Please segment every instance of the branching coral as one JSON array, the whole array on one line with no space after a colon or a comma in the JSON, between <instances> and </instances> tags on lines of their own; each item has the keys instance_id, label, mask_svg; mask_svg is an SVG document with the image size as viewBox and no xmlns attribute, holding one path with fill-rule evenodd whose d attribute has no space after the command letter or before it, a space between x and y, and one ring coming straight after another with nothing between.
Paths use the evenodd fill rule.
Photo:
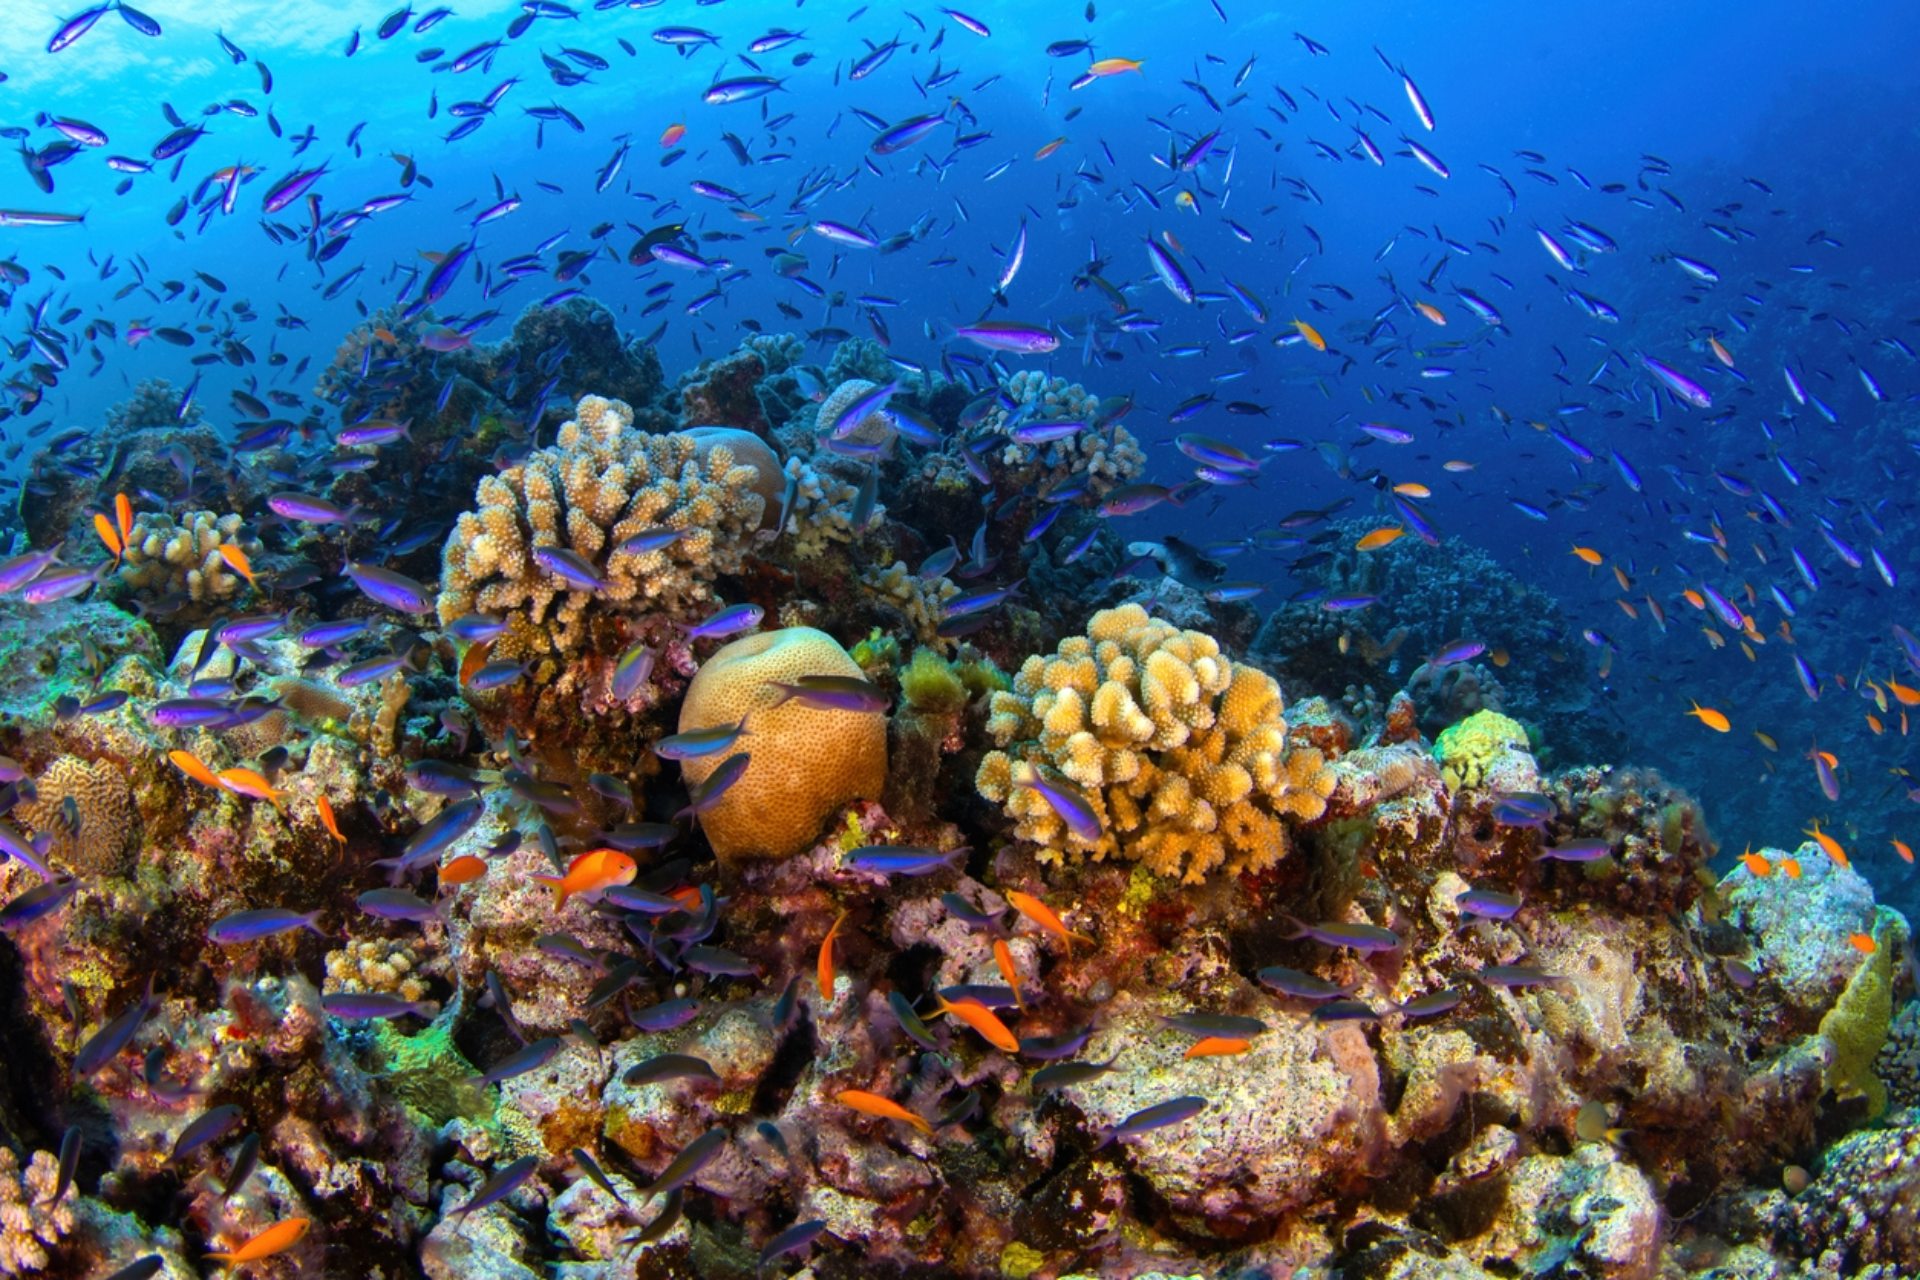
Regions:
<instances>
[{"instance_id":1,"label":"branching coral","mask_svg":"<svg viewBox=\"0 0 1920 1280\"><path fill-rule=\"evenodd\" d=\"M197 402L188 403L183 416L181 409L181 391L164 378L141 380L128 398L109 408L104 418L108 435L117 437L127 432L154 429L172 429L197 425L205 415Z\"/></svg>"},{"instance_id":2,"label":"branching coral","mask_svg":"<svg viewBox=\"0 0 1920 1280\"><path fill-rule=\"evenodd\" d=\"M58 758L36 778L34 799L20 803L14 812L33 832L50 837L49 854L59 865L94 876L126 874L138 856L142 835L141 819L131 787L120 769L107 760L91 761L67 754Z\"/></svg>"},{"instance_id":3,"label":"branching coral","mask_svg":"<svg viewBox=\"0 0 1920 1280\"><path fill-rule=\"evenodd\" d=\"M946 602L960 593L960 588L944 576L925 578L911 572L903 562L895 561L891 566L863 571L861 578L863 585L871 592L899 610L911 625L921 644L939 644L938 630Z\"/></svg>"},{"instance_id":4,"label":"branching coral","mask_svg":"<svg viewBox=\"0 0 1920 1280\"><path fill-rule=\"evenodd\" d=\"M864 396L876 390L879 384L863 378L854 378L840 383L820 404L816 418L816 431L824 439L831 433L840 416ZM887 445L897 434L885 409L872 412L842 433L842 439L861 445Z\"/></svg>"},{"instance_id":5,"label":"branching coral","mask_svg":"<svg viewBox=\"0 0 1920 1280\"><path fill-rule=\"evenodd\" d=\"M789 457L784 469L794 496L783 535L788 541L789 555L801 561L820 559L835 546L852 543L860 533L879 526L884 519L885 507L877 504L866 524L855 530L852 521L852 510L858 488L816 468L806 458Z\"/></svg>"},{"instance_id":6,"label":"branching coral","mask_svg":"<svg viewBox=\"0 0 1920 1280\"><path fill-rule=\"evenodd\" d=\"M427 994L428 986L411 940L399 938L350 939L345 946L325 955L329 991L389 993L410 1000L419 1000Z\"/></svg>"},{"instance_id":7,"label":"branching coral","mask_svg":"<svg viewBox=\"0 0 1920 1280\"><path fill-rule=\"evenodd\" d=\"M976 777L977 789L1016 819L1018 836L1044 847L1040 857L1053 862L1090 855L1096 862L1112 854L1143 862L1156 873L1198 883L1216 866L1233 873L1263 870L1284 856L1289 845L1284 820L1319 818L1335 780L1317 748L1288 749L1281 691L1270 675L1225 657L1211 637L1150 618L1138 604L1095 613L1085 637L1067 637L1052 657L1031 656L1016 675L1012 692L993 695L988 728L1001 748L983 758ZM1072 831L1038 790L1021 784L1020 764L1049 766L1084 792L1103 828L1096 841Z\"/></svg>"},{"instance_id":8,"label":"branching coral","mask_svg":"<svg viewBox=\"0 0 1920 1280\"><path fill-rule=\"evenodd\" d=\"M244 534L241 516L201 510L184 513L178 522L166 512L145 511L136 515L118 577L131 591L150 600L178 592L196 605L216 604L234 599L248 583L220 551L221 545L236 547L249 563L262 552L261 544Z\"/></svg>"},{"instance_id":9,"label":"branching coral","mask_svg":"<svg viewBox=\"0 0 1920 1280\"><path fill-rule=\"evenodd\" d=\"M70 1197L56 1204L48 1204L58 1179L57 1159L51 1152L37 1151L23 1173L12 1150L0 1144L0 1274L11 1276L43 1271L51 1262L49 1251L74 1229L74 1214Z\"/></svg>"},{"instance_id":10,"label":"branching coral","mask_svg":"<svg viewBox=\"0 0 1920 1280\"><path fill-rule=\"evenodd\" d=\"M533 454L520 465L480 481L477 509L461 515L444 548L438 612L443 623L474 612L515 616L550 630L553 645L563 653L583 648L589 608L686 616L711 599L708 584L715 575L739 569L750 534L762 520L757 468L739 464L725 444L706 448L689 434L654 435L631 430L632 408L621 402L588 395L580 401L576 418L562 427L556 444ZM568 550L593 566L605 585L593 590L571 584L538 564L536 550L550 547ZM657 526L680 531L681 537L662 549L622 551L623 542Z\"/></svg>"},{"instance_id":11,"label":"branching coral","mask_svg":"<svg viewBox=\"0 0 1920 1280\"><path fill-rule=\"evenodd\" d=\"M1012 436L1017 419L1037 421L1075 420L1092 423L1099 406L1098 398L1079 385L1032 369L1013 374L1006 384L1007 394L1018 407L1014 414L995 409L982 422L980 432L1008 437L990 456L1009 473L1001 482L1004 488L1019 488L1031 485L1043 491L1074 477L1084 477L1089 491L1095 498L1136 479L1145 469L1146 459L1135 437L1119 424L1099 432L1088 431L1040 445L1023 442Z\"/></svg>"}]
</instances>

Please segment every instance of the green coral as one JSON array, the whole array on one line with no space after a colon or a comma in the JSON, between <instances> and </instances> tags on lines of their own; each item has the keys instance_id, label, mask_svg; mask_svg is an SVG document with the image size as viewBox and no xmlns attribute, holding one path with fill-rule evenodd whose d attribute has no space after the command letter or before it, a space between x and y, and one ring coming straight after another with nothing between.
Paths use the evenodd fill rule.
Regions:
<instances>
[{"instance_id":1,"label":"green coral","mask_svg":"<svg viewBox=\"0 0 1920 1280\"><path fill-rule=\"evenodd\" d=\"M1495 711L1481 710L1442 731L1435 742L1433 752L1441 767L1443 779L1454 790L1479 786L1494 762L1507 751L1525 751L1529 749L1529 734L1520 723Z\"/></svg>"},{"instance_id":2,"label":"green coral","mask_svg":"<svg viewBox=\"0 0 1920 1280\"><path fill-rule=\"evenodd\" d=\"M1906 933L1899 915L1885 908L1877 908L1872 934L1876 947L1855 972L1838 999L1819 1024L1819 1034L1833 1045L1833 1060L1827 1072L1827 1083L1840 1097L1865 1097L1874 1116L1887 1109L1887 1088L1874 1072L1874 1063L1887 1037L1893 1014L1894 952L1906 945Z\"/></svg>"},{"instance_id":3,"label":"green coral","mask_svg":"<svg viewBox=\"0 0 1920 1280\"><path fill-rule=\"evenodd\" d=\"M891 671L899 664L901 653L898 641L878 627L873 627L867 638L855 643L850 654L858 666L870 676Z\"/></svg>"},{"instance_id":4,"label":"green coral","mask_svg":"<svg viewBox=\"0 0 1920 1280\"><path fill-rule=\"evenodd\" d=\"M487 1091L472 1081L477 1072L453 1044L453 1019L447 1019L444 1024L437 1023L416 1035L404 1035L382 1020L372 1028L373 1068L395 1096L439 1126L459 1116L483 1122L492 1118L493 1106Z\"/></svg>"}]
</instances>

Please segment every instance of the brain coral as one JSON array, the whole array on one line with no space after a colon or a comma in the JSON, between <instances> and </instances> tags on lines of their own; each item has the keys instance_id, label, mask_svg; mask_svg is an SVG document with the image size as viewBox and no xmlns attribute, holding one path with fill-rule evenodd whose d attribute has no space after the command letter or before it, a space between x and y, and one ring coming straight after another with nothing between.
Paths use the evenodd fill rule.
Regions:
<instances>
[{"instance_id":1,"label":"brain coral","mask_svg":"<svg viewBox=\"0 0 1920 1280\"><path fill-rule=\"evenodd\" d=\"M51 837L50 856L54 861L74 871L90 875L123 875L132 869L140 847L142 831L140 816L130 784L119 768L107 760L91 761L75 756L60 755L35 781L36 799L21 803L14 812L36 833Z\"/></svg>"},{"instance_id":2,"label":"brain coral","mask_svg":"<svg viewBox=\"0 0 1920 1280\"><path fill-rule=\"evenodd\" d=\"M679 722L680 733L746 720L748 732L737 747L752 760L745 772L700 820L717 855L724 860L787 857L810 846L828 817L844 803L881 794L887 772L887 719L884 713L823 709L797 699L785 701L775 683L816 675L862 678L861 669L833 638L813 628L798 627L752 635L725 645L703 664L687 688ZM683 762L689 785L703 781L726 757L719 754Z\"/></svg>"},{"instance_id":3,"label":"brain coral","mask_svg":"<svg viewBox=\"0 0 1920 1280\"><path fill-rule=\"evenodd\" d=\"M1095 613L1085 637L1067 637L1052 657L1030 656L1015 677L1013 691L993 694L988 728L1002 749L987 753L976 774L977 789L1016 819L1018 836L1042 846L1041 858L1059 863L1070 855L1090 855L1096 862L1113 853L1143 862L1157 873L1196 883L1218 865L1233 873L1263 869L1283 858L1288 846L1283 819L1313 820L1321 815L1336 778L1317 748L1288 749L1281 691L1270 675L1225 657L1214 638L1150 617L1138 604ZM1038 791L1016 783L1015 762L1050 766L1083 790L1105 829L1092 843L1069 830Z\"/></svg>"},{"instance_id":4,"label":"brain coral","mask_svg":"<svg viewBox=\"0 0 1920 1280\"><path fill-rule=\"evenodd\" d=\"M622 402L587 395L552 446L477 486L478 508L460 516L445 546L438 614L443 623L479 611L550 628L554 645L563 653L583 649L589 607L686 615L711 600L707 584L716 575L740 568L750 533L760 525L764 510L758 467L739 464L731 447L684 433L658 435L632 430L633 410ZM540 567L533 553L540 547L563 547L593 565L607 584L597 592L574 587ZM658 525L683 531L680 538L665 548L636 554L617 550L626 539Z\"/></svg>"}]
</instances>

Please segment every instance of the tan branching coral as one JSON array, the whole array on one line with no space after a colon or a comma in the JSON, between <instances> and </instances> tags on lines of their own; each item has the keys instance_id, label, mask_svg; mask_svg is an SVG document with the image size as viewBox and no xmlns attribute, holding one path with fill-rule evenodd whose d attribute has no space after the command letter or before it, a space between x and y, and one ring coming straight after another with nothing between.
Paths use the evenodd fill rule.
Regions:
<instances>
[{"instance_id":1,"label":"tan branching coral","mask_svg":"<svg viewBox=\"0 0 1920 1280\"><path fill-rule=\"evenodd\" d=\"M816 429L823 438L829 434L842 413L863 396L875 390L878 384L862 378L853 378L840 383L821 403L816 416ZM891 421L883 409L871 413L846 431L842 438L856 443L885 445L893 439L896 433Z\"/></svg>"},{"instance_id":2,"label":"tan branching coral","mask_svg":"<svg viewBox=\"0 0 1920 1280\"><path fill-rule=\"evenodd\" d=\"M878 503L866 523L856 530L852 522L852 509L858 494L856 486L815 468L809 460L797 456L788 459L784 470L794 496L783 534L794 560L817 560L835 546L852 543L859 534L882 524L886 508Z\"/></svg>"},{"instance_id":3,"label":"tan branching coral","mask_svg":"<svg viewBox=\"0 0 1920 1280\"><path fill-rule=\"evenodd\" d=\"M141 845L142 827L138 806L126 776L109 760L90 761L70 754L57 757L35 780L35 797L18 805L14 813L34 832L50 838L49 855L57 864L88 876L124 875L132 869Z\"/></svg>"},{"instance_id":4,"label":"tan branching coral","mask_svg":"<svg viewBox=\"0 0 1920 1280\"><path fill-rule=\"evenodd\" d=\"M47 1204L58 1181L58 1162L53 1152L35 1151L25 1172L20 1171L17 1158L6 1146L0 1144L0 1275L27 1275L45 1270L51 1261L49 1251L75 1228L71 1196L65 1197L57 1204Z\"/></svg>"},{"instance_id":5,"label":"tan branching coral","mask_svg":"<svg viewBox=\"0 0 1920 1280\"><path fill-rule=\"evenodd\" d=\"M411 940L398 938L350 939L343 948L328 953L325 958L328 991L393 994L410 1001L420 1000L428 993L429 986Z\"/></svg>"},{"instance_id":6,"label":"tan branching coral","mask_svg":"<svg viewBox=\"0 0 1920 1280\"><path fill-rule=\"evenodd\" d=\"M764 510L756 467L739 464L724 443L708 447L686 433L652 435L632 429L633 410L620 401L587 395L552 446L477 486L478 509L461 515L445 546L438 612L443 623L476 611L501 616L517 614L548 630L562 653L582 649L589 609L688 616L712 600L708 584L715 575L737 570ZM577 587L545 570L534 557L540 547L563 547L590 564L606 581L599 591ZM626 540L655 526L680 530L681 537L663 549L635 552L619 549Z\"/></svg>"},{"instance_id":7,"label":"tan branching coral","mask_svg":"<svg viewBox=\"0 0 1920 1280\"><path fill-rule=\"evenodd\" d=\"M944 576L925 578L910 571L902 560L883 568L871 568L862 572L861 581L870 592L897 608L912 626L920 644L947 647L953 642L940 639L938 633L946 602L960 593L960 587Z\"/></svg>"},{"instance_id":8,"label":"tan branching coral","mask_svg":"<svg viewBox=\"0 0 1920 1280\"><path fill-rule=\"evenodd\" d=\"M1019 441L1010 435L1018 417L1034 421L1077 420L1092 423L1098 409L1098 399L1081 386L1036 370L1022 370L1008 379L1007 392L1022 411L1015 416L996 409L983 421L983 428L1009 437L994 456L1011 473L1004 483L1015 487L1032 484L1043 491L1072 477L1085 475L1089 491L1096 497L1139 478L1147 461L1134 436L1119 424L1101 431L1086 431L1067 438L1039 445Z\"/></svg>"},{"instance_id":9,"label":"tan branching coral","mask_svg":"<svg viewBox=\"0 0 1920 1280\"><path fill-rule=\"evenodd\" d=\"M1270 675L1225 657L1214 638L1152 618L1138 605L1130 604L1094 614L1085 637L1065 638L1053 656L1030 656L1015 677L1013 692L993 694L988 728L1001 748L985 756L976 775L977 790L1016 818L1018 836L1042 847L1041 858L1055 863L1086 855L1098 861L1112 854L1143 862L1156 873L1197 883L1218 866L1232 873L1261 870L1283 858L1289 845L1284 820L1313 820L1322 814L1335 777L1317 748L1288 749L1281 691ZM1021 765L1047 767L1081 789L1104 828L1095 842L1073 832L1036 788L1020 785Z\"/></svg>"},{"instance_id":10,"label":"tan branching coral","mask_svg":"<svg viewBox=\"0 0 1920 1280\"><path fill-rule=\"evenodd\" d=\"M149 511L137 513L119 572L120 581L134 592L152 599L178 591L195 604L217 603L235 598L247 584L243 576L218 551L222 545L236 546L250 562L261 554L261 545L243 532L241 516L201 510L184 513L178 522L167 512Z\"/></svg>"}]
</instances>

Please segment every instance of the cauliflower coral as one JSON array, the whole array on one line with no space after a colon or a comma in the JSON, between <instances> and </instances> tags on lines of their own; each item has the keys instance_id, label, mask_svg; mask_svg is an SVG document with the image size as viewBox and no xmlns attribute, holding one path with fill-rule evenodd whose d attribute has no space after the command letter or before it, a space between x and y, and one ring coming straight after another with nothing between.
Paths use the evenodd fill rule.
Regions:
<instances>
[{"instance_id":1,"label":"cauliflower coral","mask_svg":"<svg viewBox=\"0 0 1920 1280\"><path fill-rule=\"evenodd\" d=\"M1214 638L1152 618L1136 603L1094 614L1086 636L1068 637L1052 656L1030 656L1015 677L1013 691L993 694L988 728L1000 748L987 754L976 773L976 789L1015 819L1018 837L1042 846L1041 859L1057 863L1082 855L1099 861L1113 854L1141 862L1158 874L1198 884L1217 866L1230 873L1257 872L1281 860L1289 846L1285 820L1312 821L1323 813L1336 778L1317 748L1288 749L1281 690L1270 675L1224 656ZM1022 784L1023 765L1048 767L1081 789L1103 828L1095 841L1069 828L1040 791Z\"/></svg>"}]
</instances>

